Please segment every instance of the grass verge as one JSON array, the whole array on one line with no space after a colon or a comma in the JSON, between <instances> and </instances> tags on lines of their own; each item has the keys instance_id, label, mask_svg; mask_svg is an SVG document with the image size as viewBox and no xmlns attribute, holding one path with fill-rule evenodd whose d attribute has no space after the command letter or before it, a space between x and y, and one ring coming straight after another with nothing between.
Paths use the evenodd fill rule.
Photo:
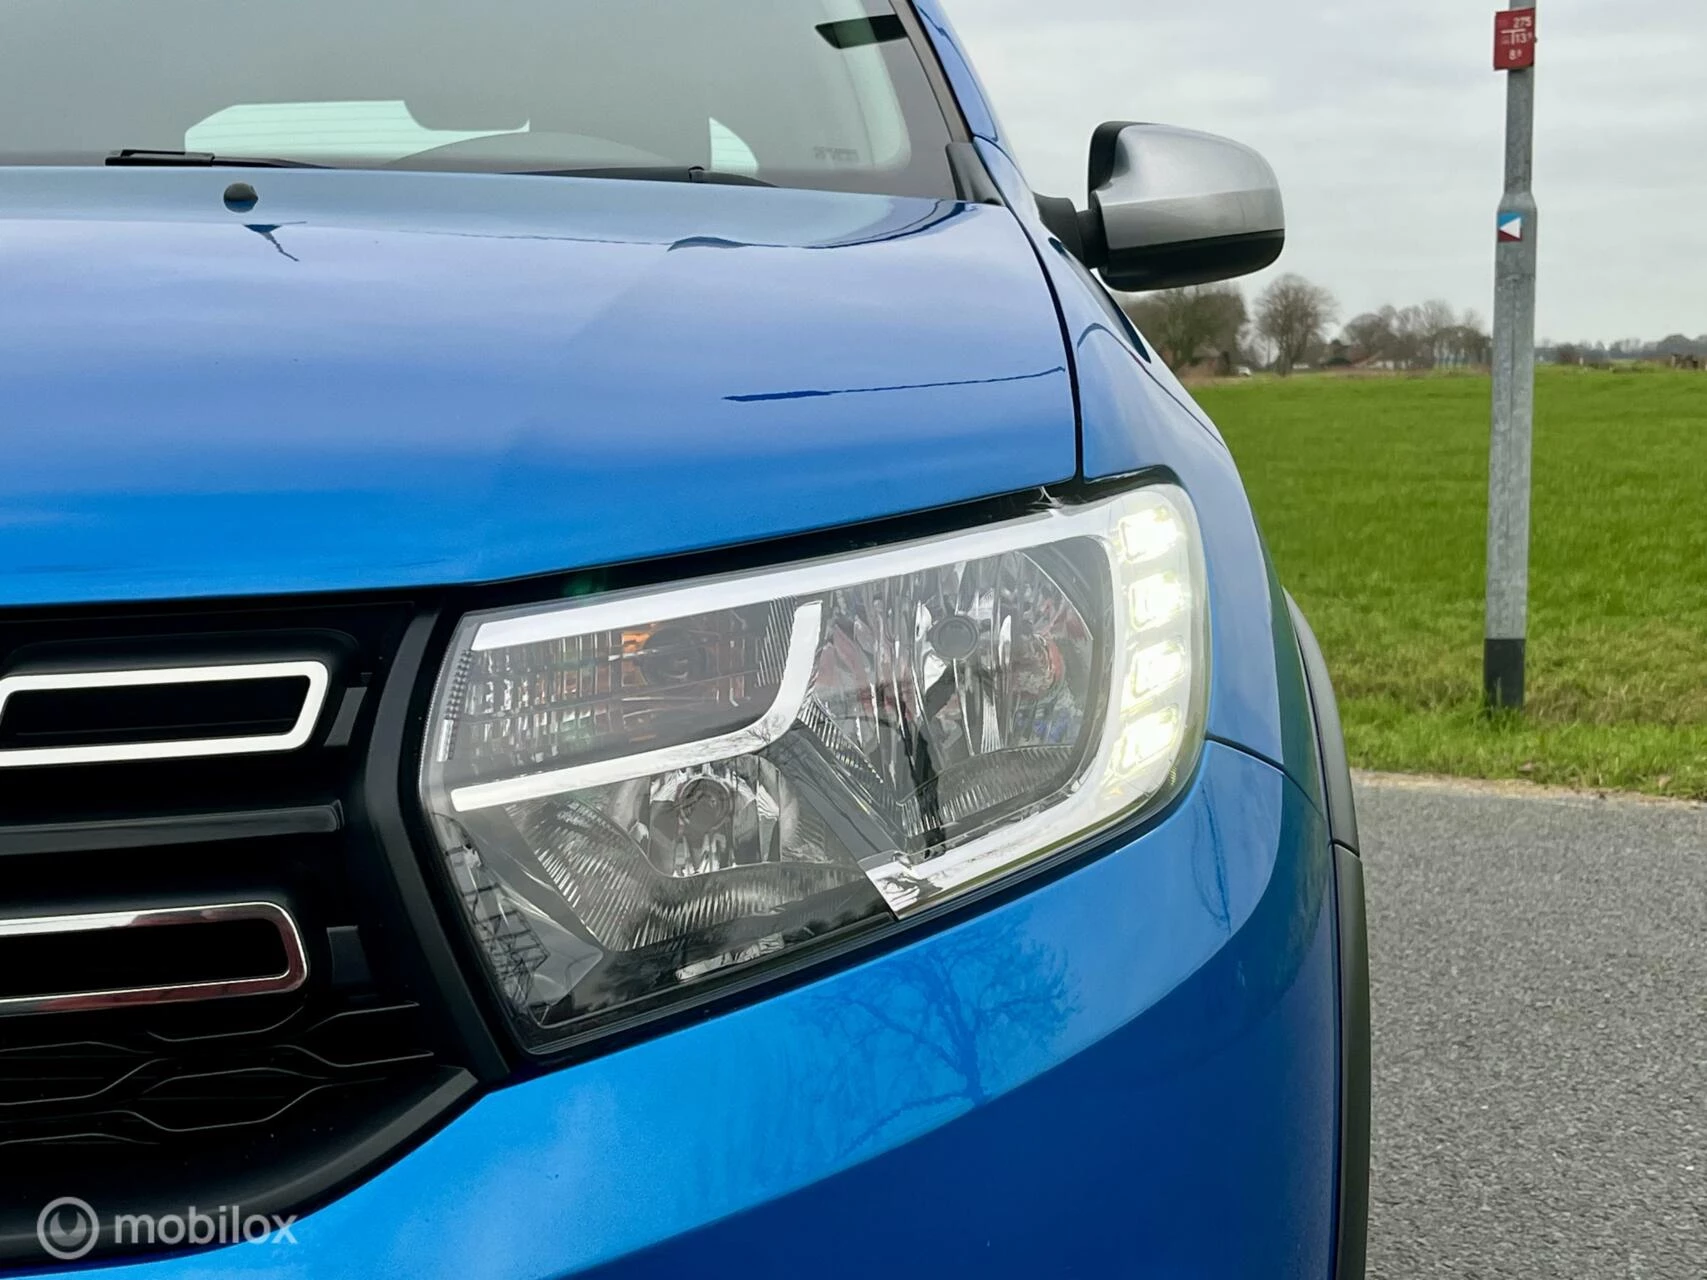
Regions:
<instances>
[{"instance_id":1,"label":"grass verge","mask_svg":"<svg viewBox=\"0 0 1707 1280\"><path fill-rule=\"evenodd\" d=\"M1627 789L1707 800L1707 374L1543 369L1537 386L1527 710L1519 716L1486 716L1480 706L1489 383L1485 375L1349 378L1324 375L1215 383L1195 391L1233 449L1281 574L1321 638L1339 693L1353 763L1371 769L1517 778L1578 787Z\"/></svg>"}]
</instances>

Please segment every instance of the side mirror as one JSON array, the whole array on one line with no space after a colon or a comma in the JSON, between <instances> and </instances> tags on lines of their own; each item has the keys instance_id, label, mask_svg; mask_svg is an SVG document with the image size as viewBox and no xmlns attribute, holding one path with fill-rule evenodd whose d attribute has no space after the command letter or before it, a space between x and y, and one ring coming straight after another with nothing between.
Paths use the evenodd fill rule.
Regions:
<instances>
[{"instance_id":1,"label":"side mirror","mask_svg":"<svg viewBox=\"0 0 1707 1280\"><path fill-rule=\"evenodd\" d=\"M1109 122L1093 133L1089 166L1089 208L1078 220L1087 264L1099 268L1109 287L1127 291L1152 291L1232 278L1263 269L1279 257L1285 241L1283 200L1273 170L1255 150L1222 137L1162 125Z\"/></svg>"}]
</instances>

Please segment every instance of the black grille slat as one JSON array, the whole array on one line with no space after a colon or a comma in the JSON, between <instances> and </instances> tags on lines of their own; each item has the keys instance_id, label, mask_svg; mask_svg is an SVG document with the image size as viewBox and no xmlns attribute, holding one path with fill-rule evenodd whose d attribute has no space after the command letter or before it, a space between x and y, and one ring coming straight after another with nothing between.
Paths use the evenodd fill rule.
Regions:
<instances>
[{"instance_id":1,"label":"black grille slat","mask_svg":"<svg viewBox=\"0 0 1707 1280\"><path fill-rule=\"evenodd\" d=\"M36 1048L8 1048L0 1051L0 1126L9 1118L21 1114L20 1108L85 1103L116 1088L123 1080L144 1069L152 1058L147 1049L88 1042L78 1042Z\"/></svg>"},{"instance_id":2,"label":"black grille slat","mask_svg":"<svg viewBox=\"0 0 1707 1280\"><path fill-rule=\"evenodd\" d=\"M180 814L78 822L41 823L0 828L0 854L73 853L98 850L128 850L284 836L328 835L343 829L343 810L337 802L288 808Z\"/></svg>"},{"instance_id":3,"label":"black grille slat","mask_svg":"<svg viewBox=\"0 0 1707 1280\"><path fill-rule=\"evenodd\" d=\"M194 1134L266 1122L323 1087L344 1082L363 1086L381 1083L388 1068L429 1063L432 1055L422 1046L417 1005L391 1005L346 1011L331 1018L310 1018L304 1005L276 1024L205 1039L169 1042L139 1029L127 1043L76 1041L10 1047L0 1052L0 1131L16 1142L45 1141L75 1131L104 1132L136 1138L136 1123L161 1133ZM87 1083L74 1098L48 1086L70 1074ZM381 1039L392 1042L389 1054L375 1056L370 1047Z\"/></svg>"}]
</instances>

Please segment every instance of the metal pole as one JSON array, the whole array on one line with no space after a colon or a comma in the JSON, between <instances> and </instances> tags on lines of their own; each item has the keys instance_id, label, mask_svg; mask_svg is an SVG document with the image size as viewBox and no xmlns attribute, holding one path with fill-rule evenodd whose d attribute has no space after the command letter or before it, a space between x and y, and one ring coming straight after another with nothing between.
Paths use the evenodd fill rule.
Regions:
<instances>
[{"instance_id":1,"label":"metal pole","mask_svg":"<svg viewBox=\"0 0 1707 1280\"><path fill-rule=\"evenodd\" d=\"M1490 452L1486 612L1484 652L1484 695L1487 705L1521 709L1524 699L1533 414L1537 205L1532 192L1535 70L1529 68L1507 71L1507 135L1504 196L1499 206L1493 346L1493 392ZM1534 9L1537 0L1511 0L1511 9Z\"/></svg>"}]
</instances>

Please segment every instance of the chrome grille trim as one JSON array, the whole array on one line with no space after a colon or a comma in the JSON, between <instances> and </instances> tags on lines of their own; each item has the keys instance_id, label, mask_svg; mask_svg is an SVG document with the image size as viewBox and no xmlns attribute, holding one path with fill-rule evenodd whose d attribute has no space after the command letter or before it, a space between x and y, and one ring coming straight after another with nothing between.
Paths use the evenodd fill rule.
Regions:
<instances>
[{"instance_id":1,"label":"chrome grille trim","mask_svg":"<svg viewBox=\"0 0 1707 1280\"><path fill-rule=\"evenodd\" d=\"M188 1002L239 996L289 992L303 985L307 977L307 958L298 926L290 913L278 904L259 901L134 910L0 919L0 938L89 932L174 925L214 924L257 919L273 924L281 937L286 967L278 974L153 986L0 997L0 1015L84 1011L130 1006Z\"/></svg>"},{"instance_id":2,"label":"chrome grille trim","mask_svg":"<svg viewBox=\"0 0 1707 1280\"><path fill-rule=\"evenodd\" d=\"M288 661L160 668L9 675L0 679L0 722L3 726L7 701L14 693L106 689L305 677L309 684L296 721L288 731L278 734L34 748L0 749L0 768L179 759L292 751L308 743L326 702L331 676L326 664L318 660Z\"/></svg>"}]
</instances>

